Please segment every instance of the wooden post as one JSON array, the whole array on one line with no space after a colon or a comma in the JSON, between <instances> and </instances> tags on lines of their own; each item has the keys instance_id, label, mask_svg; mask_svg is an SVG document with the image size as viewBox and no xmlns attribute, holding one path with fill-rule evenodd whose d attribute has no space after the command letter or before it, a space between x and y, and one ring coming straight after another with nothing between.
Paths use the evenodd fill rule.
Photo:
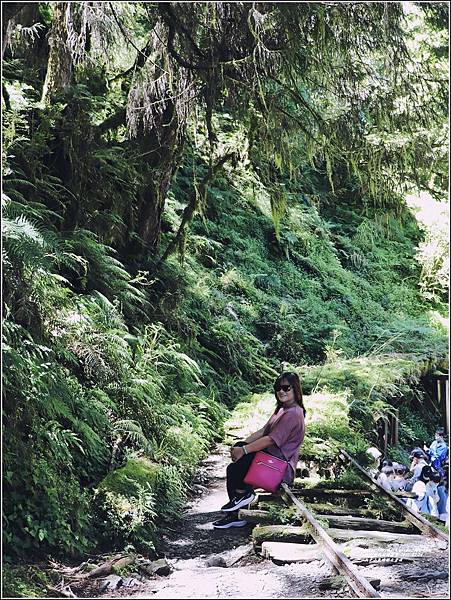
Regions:
<instances>
[{"instance_id":1,"label":"wooden post","mask_svg":"<svg viewBox=\"0 0 451 600\"><path fill-rule=\"evenodd\" d=\"M391 432L390 430L391 446L393 447L397 446L398 442L399 426L399 410L395 409L393 414L391 416Z\"/></svg>"},{"instance_id":2,"label":"wooden post","mask_svg":"<svg viewBox=\"0 0 451 600\"><path fill-rule=\"evenodd\" d=\"M381 418L383 418L384 429L383 440L384 447L383 448L383 455L385 456L387 455L388 441L388 429L389 431L388 423L388 419L385 415Z\"/></svg>"},{"instance_id":3,"label":"wooden post","mask_svg":"<svg viewBox=\"0 0 451 600\"><path fill-rule=\"evenodd\" d=\"M396 446L398 445L399 437L399 411L397 408L396 412L395 421L395 440L394 445Z\"/></svg>"}]
</instances>

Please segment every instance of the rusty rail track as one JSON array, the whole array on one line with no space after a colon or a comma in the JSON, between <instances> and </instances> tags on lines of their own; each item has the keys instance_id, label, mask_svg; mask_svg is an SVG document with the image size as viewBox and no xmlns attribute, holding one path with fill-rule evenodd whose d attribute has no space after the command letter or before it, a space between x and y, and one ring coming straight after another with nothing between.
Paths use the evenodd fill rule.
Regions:
<instances>
[{"instance_id":1,"label":"rusty rail track","mask_svg":"<svg viewBox=\"0 0 451 600\"><path fill-rule=\"evenodd\" d=\"M340 452L340 456L349 462L367 479L368 479L372 487L378 491L382 491L384 495L390 498L401 510L406 519L416 527L424 534L428 536L449 542L449 536L439 529L432 523L425 519L421 514L417 513L408 507L396 496L391 492L382 487L378 482L374 480L368 472L355 461L345 450L341 449Z\"/></svg>"},{"instance_id":2,"label":"rusty rail track","mask_svg":"<svg viewBox=\"0 0 451 600\"><path fill-rule=\"evenodd\" d=\"M313 513L314 507L310 510L284 482L281 487L282 491L282 497L288 505L294 505L301 518L310 525L309 535L319 544L323 553L328 560L346 580L349 586L359 598L380 598L381 596L366 578L362 576L354 563L344 555L339 546L318 521ZM386 490L372 478L370 474L362 467L345 450L340 449L340 458L354 466L368 483L372 489L388 498L398 508L405 519L423 535L443 541L449 544L449 536L427 520L420 514L407 507L398 497L391 492Z\"/></svg>"},{"instance_id":3,"label":"rusty rail track","mask_svg":"<svg viewBox=\"0 0 451 600\"><path fill-rule=\"evenodd\" d=\"M295 496L286 483L282 483L283 494L296 508L300 514L311 526L311 534L315 541L321 545L322 550L327 558L332 564L345 578L348 584L353 590L359 598L380 598L381 596L365 578L359 574L358 570L355 566L341 551L338 546L323 528L313 515L301 501Z\"/></svg>"}]
</instances>

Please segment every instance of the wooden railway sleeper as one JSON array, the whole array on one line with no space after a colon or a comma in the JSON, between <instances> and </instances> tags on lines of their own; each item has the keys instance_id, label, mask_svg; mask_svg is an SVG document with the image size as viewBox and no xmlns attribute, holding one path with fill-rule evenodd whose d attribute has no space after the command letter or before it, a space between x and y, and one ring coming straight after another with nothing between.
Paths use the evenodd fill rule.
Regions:
<instances>
[{"instance_id":1,"label":"wooden railway sleeper","mask_svg":"<svg viewBox=\"0 0 451 600\"><path fill-rule=\"evenodd\" d=\"M329 561L345 578L348 584L358 597L363 598L380 598L380 595L368 581L358 573L358 571L351 561L346 557L337 545L302 502L295 496L286 483L282 483L283 495L287 498L287 503L293 503L301 515L311 526L311 534L315 541L320 544L324 554Z\"/></svg>"}]
</instances>

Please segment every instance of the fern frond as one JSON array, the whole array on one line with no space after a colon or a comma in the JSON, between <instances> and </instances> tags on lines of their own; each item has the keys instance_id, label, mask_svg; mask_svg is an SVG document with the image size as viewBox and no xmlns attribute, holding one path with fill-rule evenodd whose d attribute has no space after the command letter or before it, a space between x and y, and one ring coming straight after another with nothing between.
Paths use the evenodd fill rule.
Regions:
<instances>
[{"instance_id":1,"label":"fern frond","mask_svg":"<svg viewBox=\"0 0 451 600\"><path fill-rule=\"evenodd\" d=\"M152 446L150 442L145 436L139 423L136 421L128 419L121 419L113 423L113 429L116 434L121 436L125 441L130 440L136 445L142 448L146 452L150 454L152 453Z\"/></svg>"}]
</instances>

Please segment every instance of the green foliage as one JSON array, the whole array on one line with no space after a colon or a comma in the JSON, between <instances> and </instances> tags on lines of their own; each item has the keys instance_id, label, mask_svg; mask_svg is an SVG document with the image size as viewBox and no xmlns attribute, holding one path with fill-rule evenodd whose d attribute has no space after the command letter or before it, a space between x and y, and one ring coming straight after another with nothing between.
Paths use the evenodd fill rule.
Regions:
<instances>
[{"instance_id":1,"label":"green foliage","mask_svg":"<svg viewBox=\"0 0 451 600\"><path fill-rule=\"evenodd\" d=\"M332 480L326 480L318 482L317 487L324 489L341 489L345 490L362 489L366 489L365 483L361 476L357 473L352 469L346 469L339 474L339 476Z\"/></svg>"},{"instance_id":2,"label":"green foliage","mask_svg":"<svg viewBox=\"0 0 451 600\"><path fill-rule=\"evenodd\" d=\"M95 493L94 502L95 526L100 544L107 549L120 549L127 546L141 552L152 553L159 546L158 527L164 520L178 518L186 495L186 471L190 471L200 458L186 449L186 443L191 443L191 438L179 441L178 448L171 447L170 452L184 448L185 456L172 464L155 463L141 457L130 457L124 465L109 473L100 483ZM174 438L168 438L169 442L175 442Z\"/></svg>"},{"instance_id":3,"label":"green foliage","mask_svg":"<svg viewBox=\"0 0 451 600\"><path fill-rule=\"evenodd\" d=\"M410 185L440 198L447 186L446 111L446 35L442 10L414 7L404 23L401 5L303 3L253 6L242 3L171 4L105 3L93 13L90 3L74 3L67 21L73 77L66 88L40 104L48 50L35 24L19 35L20 21L5 54L3 175L4 371L4 541L7 555L77 554L112 541L118 549L128 544L150 552L157 537L157 522L177 516L196 465L223 435L229 408L239 405L230 422L236 434L258 429L273 411L275 398L266 392L280 368L300 368L308 413L303 455L329 463L341 446L358 455L373 438L374 419L405 397L399 438L406 447L429 433L429 419L410 418L409 404L420 375L448 352L444 324L447 267L443 228L421 229L400 194ZM183 267L172 257L159 262L191 204L194 208L182 240ZM56 12L45 2L36 8L48 28L56 18ZM228 157L203 194L200 182L223 157ZM135 41L126 47L112 9ZM154 245L148 241L146 226L155 229ZM159 203L152 221L147 213Z\"/></svg>"},{"instance_id":4,"label":"green foliage","mask_svg":"<svg viewBox=\"0 0 451 600\"><path fill-rule=\"evenodd\" d=\"M2 566L2 596L8 598L45 598L51 596L47 588L56 584L56 577L52 576L52 572L42 571L38 566L30 565L14 565L4 562Z\"/></svg>"},{"instance_id":5,"label":"green foliage","mask_svg":"<svg viewBox=\"0 0 451 600\"><path fill-rule=\"evenodd\" d=\"M416 412L411 402L406 402L402 407L400 411L399 444L406 449L417 447L422 447L424 443L429 444L429 440L432 439L437 420L438 415L430 413L423 415L421 419L417 418ZM408 465L409 459L402 463Z\"/></svg>"},{"instance_id":6,"label":"green foliage","mask_svg":"<svg viewBox=\"0 0 451 600\"><path fill-rule=\"evenodd\" d=\"M268 511L271 523L277 524L296 525L302 524L302 520L295 506L285 507L281 507L277 505L270 506Z\"/></svg>"},{"instance_id":7,"label":"green foliage","mask_svg":"<svg viewBox=\"0 0 451 600\"><path fill-rule=\"evenodd\" d=\"M385 498L383 496L375 495L374 497L368 498L364 500L366 507L373 512L376 518L387 520L398 520L400 516L400 512L399 508L395 506Z\"/></svg>"},{"instance_id":8,"label":"green foliage","mask_svg":"<svg viewBox=\"0 0 451 600\"><path fill-rule=\"evenodd\" d=\"M95 527L97 540L99 547L109 551L115 549L132 548L140 552L152 555L155 549L154 543L156 528L154 520L156 515L154 495L150 488L150 483L143 486L138 486L135 495L124 495L106 491L99 491L94 500L93 511L95 518Z\"/></svg>"}]
</instances>

